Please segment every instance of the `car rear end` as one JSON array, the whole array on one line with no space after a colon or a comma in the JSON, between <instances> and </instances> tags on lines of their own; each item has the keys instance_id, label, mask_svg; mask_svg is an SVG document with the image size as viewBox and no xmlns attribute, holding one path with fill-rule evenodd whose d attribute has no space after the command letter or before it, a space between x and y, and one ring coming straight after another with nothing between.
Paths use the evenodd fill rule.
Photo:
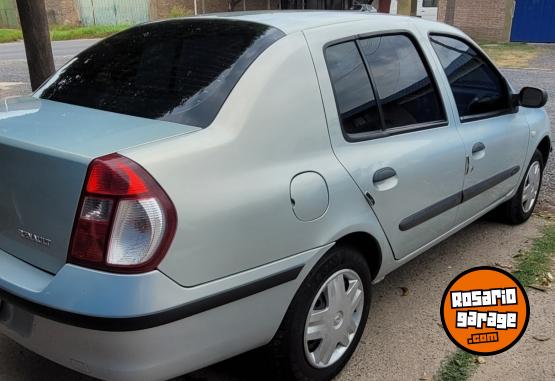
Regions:
<instances>
[{"instance_id":1,"label":"car rear end","mask_svg":"<svg viewBox=\"0 0 555 381\"><path fill-rule=\"evenodd\" d=\"M141 351L130 345L139 335L131 332L137 328L127 318L173 307L179 299L160 305L148 300L156 300L178 286L154 269L171 243L177 222L176 210L162 188L139 164L113 152L154 140L165 139L195 132L198 128L78 107L38 98L29 97L5 101L0 122L0 305L0 331L29 348L69 367L108 379L117 378L128 371L121 367L136 368L150 363L141 357ZM130 363L130 353L141 363Z\"/></svg>"},{"instance_id":2,"label":"car rear end","mask_svg":"<svg viewBox=\"0 0 555 381\"><path fill-rule=\"evenodd\" d=\"M203 19L144 24L103 41L75 57L32 96L3 101L0 116L0 331L34 351L73 369L105 379L165 379L206 365L261 344L272 328L267 325L251 326L251 337L241 339L238 321L244 323L243 312L267 298L292 294L292 284L287 290L266 288L257 294L230 304L205 297L235 288L238 279L230 279L203 286L184 288L158 270L158 265L170 249L179 221L179 214L163 185L138 163L121 154L128 149L197 133L210 124L241 76L258 55L284 35L277 29L249 22ZM284 270L281 276L295 279L301 268L293 274ZM240 276L242 283L254 280L252 273ZM281 306L269 307L279 318Z\"/></svg>"}]
</instances>

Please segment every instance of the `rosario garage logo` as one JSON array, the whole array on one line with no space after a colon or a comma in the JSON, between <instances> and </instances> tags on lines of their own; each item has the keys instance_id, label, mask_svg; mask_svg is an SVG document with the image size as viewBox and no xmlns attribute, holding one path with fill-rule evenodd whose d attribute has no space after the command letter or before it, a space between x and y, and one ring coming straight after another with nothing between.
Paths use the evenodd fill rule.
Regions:
<instances>
[{"instance_id":1,"label":"rosario garage logo","mask_svg":"<svg viewBox=\"0 0 555 381\"><path fill-rule=\"evenodd\" d=\"M449 285L444 293L441 305L441 315L443 326L449 338L459 347L468 352L479 355L492 355L500 353L512 347L524 333L528 323L530 311L528 299L524 289L517 279L507 272L493 267L477 267L466 271L457 276Z\"/></svg>"}]
</instances>

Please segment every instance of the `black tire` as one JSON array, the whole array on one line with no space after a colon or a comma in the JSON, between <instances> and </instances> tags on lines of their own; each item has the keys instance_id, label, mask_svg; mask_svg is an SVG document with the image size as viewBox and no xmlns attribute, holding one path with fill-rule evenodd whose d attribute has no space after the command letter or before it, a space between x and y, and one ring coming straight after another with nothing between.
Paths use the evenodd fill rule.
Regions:
<instances>
[{"instance_id":1,"label":"black tire","mask_svg":"<svg viewBox=\"0 0 555 381\"><path fill-rule=\"evenodd\" d=\"M368 316L371 298L371 274L367 263L361 253L352 247L339 245L333 248L318 262L307 276L297 292L276 335L268 347L268 353L275 379L284 380L307 381L321 381L330 380L340 372L352 355L359 342L364 330ZM344 269L353 270L360 277L364 293L364 304L362 308L361 320L352 341L343 354L337 361L325 368L317 368L310 364L305 354L304 339L305 323L313 302L324 283L334 274Z\"/></svg>"},{"instance_id":2,"label":"black tire","mask_svg":"<svg viewBox=\"0 0 555 381\"><path fill-rule=\"evenodd\" d=\"M536 149L530 162L527 167L520 185L515 195L509 200L501 205L498 210L498 215L501 221L508 224L515 225L523 223L529 219L533 212L538 199L539 193L541 189L544 166L544 162L542 153ZM530 210L525 211L523 206L522 199L523 192L527 181L527 173L534 162L539 162L540 166L540 181L536 197Z\"/></svg>"}]
</instances>

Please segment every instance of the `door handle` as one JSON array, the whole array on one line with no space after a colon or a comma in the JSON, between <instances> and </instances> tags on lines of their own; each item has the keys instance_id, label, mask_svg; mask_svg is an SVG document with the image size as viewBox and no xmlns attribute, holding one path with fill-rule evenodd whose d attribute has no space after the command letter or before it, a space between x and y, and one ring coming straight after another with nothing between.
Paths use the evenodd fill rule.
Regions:
<instances>
[{"instance_id":1,"label":"door handle","mask_svg":"<svg viewBox=\"0 0 555 381\"><path fill-rule=\"evenodd\" d=\"M396 171L392 168L390 167L386 167L376 171L373 176L373 180L374 184L379 183L380 183L397 175Z\"/></svg>"},{"instance_id":2,"label":"door handle","mask_svg":"<svg viewBox=\"0 0 555 381\"><path fill-rule=\"evenodd\" d=\"M372 178L374 187L379 191L384 191L389 190L395 187L399 183L398 177L396 172L393 168L389 167L385 167L380 169L375 172Z\"/></svg>"},{"instance_id":3,"label":"door handle","mask_svg":"<svg viewBox=\"0 0 555 381\"><path fill-rule=\"evenodd\" d=\"M486 148L483 142L478 142L473 145L472 150L472 159L475 160L479 160L485 157L486 152L485 154Z\"/></svg>"},{"instance_id":4,"label":"door handle","mask_svg":"<svg viewBox=\"0 0 555 381\"><path fill-rule=\"evenodd\" d=\"M478 142L474 144L472 148L472 154L475 154L479 152L484 151L486 147L485 146L482 142Z\"/></svg>"}]
</instances>

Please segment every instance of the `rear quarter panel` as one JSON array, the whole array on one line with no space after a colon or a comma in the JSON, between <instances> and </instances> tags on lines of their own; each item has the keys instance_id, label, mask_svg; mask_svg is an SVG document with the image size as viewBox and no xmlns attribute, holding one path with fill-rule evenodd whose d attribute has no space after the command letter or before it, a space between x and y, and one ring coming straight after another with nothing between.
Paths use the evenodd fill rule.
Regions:
<instances>
[{"instance_id":1,"label":"rear quarter panel","mask_svg":"<svg viewBox=\"0 0 555 381\"><path fill-rule=\"evenodd\" d=\"M310 54L303 35L298 33L283 37L256 60L236 86L212 125L202 131L121 152L142 165L158 180L175 204L178 214L178 226L176 236L168 254L159 269L183 286L193 286L266 264L307 250L325 245L352 231L366 231L372 233L387 253L388 245L371 210L360 192L332 152L318 84ZM295 174L314 170L325 178L329 193L329 205L324 215L314 221L302 222L293 213L290 196L290 183Z\"/></svg>"}]
</instances>

